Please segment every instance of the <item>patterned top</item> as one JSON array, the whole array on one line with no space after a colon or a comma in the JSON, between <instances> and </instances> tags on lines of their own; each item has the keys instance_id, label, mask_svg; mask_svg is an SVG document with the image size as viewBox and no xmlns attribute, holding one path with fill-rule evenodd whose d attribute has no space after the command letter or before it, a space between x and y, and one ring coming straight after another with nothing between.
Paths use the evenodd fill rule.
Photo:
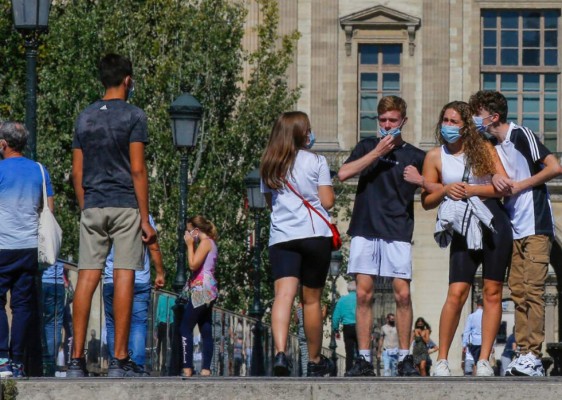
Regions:
<instances>
[{"instance_id":1,"label":"patterned top","mask_svg":"<svg viewBox=\"0 0 562 400\"><path fill-rule=\"evenodd\" d=\"M194 308L210 303L218 297L218 292L217 283L214 275L218 252L215 241L209 238L212 247L203 264L198 270L192 272L192 276L188 281L184 289L190 297Z\"/></svg>"}]
</instances>

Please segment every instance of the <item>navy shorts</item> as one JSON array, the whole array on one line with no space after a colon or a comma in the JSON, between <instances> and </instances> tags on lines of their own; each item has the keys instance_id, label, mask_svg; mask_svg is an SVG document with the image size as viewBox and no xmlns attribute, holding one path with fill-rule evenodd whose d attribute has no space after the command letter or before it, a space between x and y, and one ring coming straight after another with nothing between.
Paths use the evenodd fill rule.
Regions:
<instances>
[{"instance_id":1,"label":"navy shorts","mask_svg":"<svg viewBox=\"0 0 562 400\"><path fill-rule=\"evenodd\" d=\"M503 206L498 199L486 199L484 202L493 215L493 225L495 229L495 234L486 228L482 228L483 234L483 248L480 250L468 250L465 237L455 232L451 244L450 252L449 275L449 284L457 282L464 282L472 284L477 269L481 263L483 267L482 278L502 282L505 280L506 272L511 263L513 240L511 224L508 215Z\"/></svg>"},{"instance_id":2,"label":"navy shorts","mask_svg":"<svg viewBox=\"0 0 562 400\"><path fill-rule=\"evenodd\" d=\"M301 284L309 288L320 288L324 287L330 265L331 257L331 251L332 237L314 237L308 238L300 239L279 243L269 247L269 256L274 280L286 277L295 277L299 278Z\"/></svg>"}]
</instances>

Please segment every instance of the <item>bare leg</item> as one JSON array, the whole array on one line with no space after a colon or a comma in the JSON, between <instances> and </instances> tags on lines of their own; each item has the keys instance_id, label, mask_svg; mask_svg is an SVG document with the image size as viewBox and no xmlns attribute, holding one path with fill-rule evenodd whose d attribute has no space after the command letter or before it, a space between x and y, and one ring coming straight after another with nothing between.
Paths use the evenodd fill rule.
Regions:
<instances>
[{"instance_id":1,"label":"bare leg","mask_svg":"<svg viewBox=\"0 0 562 400\"><path fill-rule=\"evenodd\" d=\"M114 313L115 335L114 356L118 359L125 359L128 355L128 346L134 289L135 270L114 269L114 292L113 307Z\"/></svg>"},{"instance_id":2,"label":"bare leg","mask_svg":"<svg viewBox=\"0 0 562 400\"><path fill-rule=\"evenodd\" d=\"M272 314L271 318L272 330L274 338L275 353L286 351L287 340L292 308L297 291L299 282L298 278L292 277L284 277L276 280L274 284L275 293L275 297L272 309Z\"/></svg>"},{"instance_id":3,"label":"bare leg","mask_svg":"<svg viewBox=\"0 0 562 400\"><path fill-rule=\"evenodd\" d=\"M72 358L80 358L84 356L84 349L86 336L86 332L88 324L93 294L99 284L101 276L101 270L84 270L79 270L78 279L73 304L73 345Z\"/></svg>"},{"instance_id":4,"label":"bare leg","mask_svg":"<svg viewBox=\"0 0 562 400\"><path fill-rule=\"evenodd\" d=\"M357 294L356 317L356 328L358 344L358 350L369 350L371 347L371 331L373 323L372 306L374 286L374 277L369 275L361 274L356 275Z\"/></svg>"},{"instance_id":5,"label":"bare leg","mask_svg":"<svg viewBox=\"0 0 562 400\"><path fill-rule=\"evenodd\" d=\"M393 287L396 304L396 325L399 341L399 348L402 350L409 350L410 344L413 316L412 306L410 294L410 282L411 281L397 278L393 278Z\"/></svg>"},{"instance_id":6,"label":"bare leg","mask_svg":"<svg viewBox=\"0 0 562 400\"><path fill-rule=\"evenodd\" d=\"M324 288L309 288L303 285L302 296L304 328L309 352L309 361L316 363L320 361L320 353L322 344L323 322L321 306L321 296Z\"/></svg>"},{"instance_id":7,"label":"bare leg","mask_svg":"<svg viewBox=\"0 0 562 400\"><path fill-rule=\"evenodd\" d=\"M501 302L502 298L502 292L503 282L484 279L483 296L483 303L484 303L482 319L482 343L480 356L479 360L488 360L491 352L492 347L500 326L502 313L502 306Z\"/></svg>"},{"instance_id":8,"label":"bare leg","mask_svg":"<svg viewBox=\"0 0 562 400\"><path fill-rule=\"evenodd\" d=\"M449 285L449 287L446 301L441 312L439 328L439 350L438 359L447 359L450 347L459 322L461 312L469 293L470 288L470 284L462 282L457 282Z\"/></svg>"}]
</instances>

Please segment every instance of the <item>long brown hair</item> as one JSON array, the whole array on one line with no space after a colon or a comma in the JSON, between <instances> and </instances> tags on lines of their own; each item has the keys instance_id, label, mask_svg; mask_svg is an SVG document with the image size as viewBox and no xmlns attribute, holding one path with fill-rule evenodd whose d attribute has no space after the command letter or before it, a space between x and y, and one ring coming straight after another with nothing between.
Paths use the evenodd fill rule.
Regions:
<instances>
[{"instance_id":1,"label":"long brown hair","mask_svg":"<svg viewBox=\"0 0 562 400\"><path fill-rule=\"evenodd\" d=\"M466 157L466 160L472 169L473 176L481 177L486 175L495 173L495 165L486 142L477 130L472 118L472 113L468 103L461 101L454 101L445 105L441 111L438 122L435 129L435 133L436 141L443 145L447 143L441 135L441 127L445 112L449 109L452 109L459 113L464 126L460 129L461 139L463 142L463 151Z\"/></svg>"},{"instance_id":2,"label":"long brown hair","mask_svg":"<svg viewBox=\"0 0 562 400\"><path fill-rule=\"evenodd\" d=\"M214 224L210 221L204 217L200 215L196 215L188 219L187 222L193 226L193 228L197 228L215 241L217 238L217 230Z\"/></svg>"},{"instance_id":3,"label":"long brown hair","mask_svg":"<svg viewBox=\"0 0 562 400\"><path fill-rule=\"evenodd\" d=\"M283 180L289 171L292 169L298 150L304 148L307 140L307 135L310 130L310 122L307 114L299 111L284 112L277 120L272 129L267 146L261 158L260 171L261 178L268 187L275 190L282 188L284 185Z\"/></svg>"}]
</instances>

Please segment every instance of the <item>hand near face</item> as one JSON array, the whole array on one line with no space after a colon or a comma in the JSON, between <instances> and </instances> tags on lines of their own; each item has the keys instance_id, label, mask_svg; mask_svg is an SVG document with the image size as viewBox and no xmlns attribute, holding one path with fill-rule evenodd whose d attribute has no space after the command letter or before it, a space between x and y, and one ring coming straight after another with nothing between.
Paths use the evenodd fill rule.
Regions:
<instances>
[{"instance_id":1,"label":"hand near face","mask_svg":"<svg viewBox=\"0 0 562 400\"><path fill-rule=\"evenodd\" d=\"M184 236L185 244L189 246L194 244L195 240L195 238L187 231L186 231Z\"/></svg>"},{"instance_id":2,"label":"hand near face","mask_svg":"<svg viewBox=\"0 0 562 400\"><path fill-rule=\"evenodd\" d=\"M377 157L381 157L387 154L395 148L394 142L394 138L390 135L388 135L381 139L373 151L376 152Z\"/></svg>"}]
</instances>

